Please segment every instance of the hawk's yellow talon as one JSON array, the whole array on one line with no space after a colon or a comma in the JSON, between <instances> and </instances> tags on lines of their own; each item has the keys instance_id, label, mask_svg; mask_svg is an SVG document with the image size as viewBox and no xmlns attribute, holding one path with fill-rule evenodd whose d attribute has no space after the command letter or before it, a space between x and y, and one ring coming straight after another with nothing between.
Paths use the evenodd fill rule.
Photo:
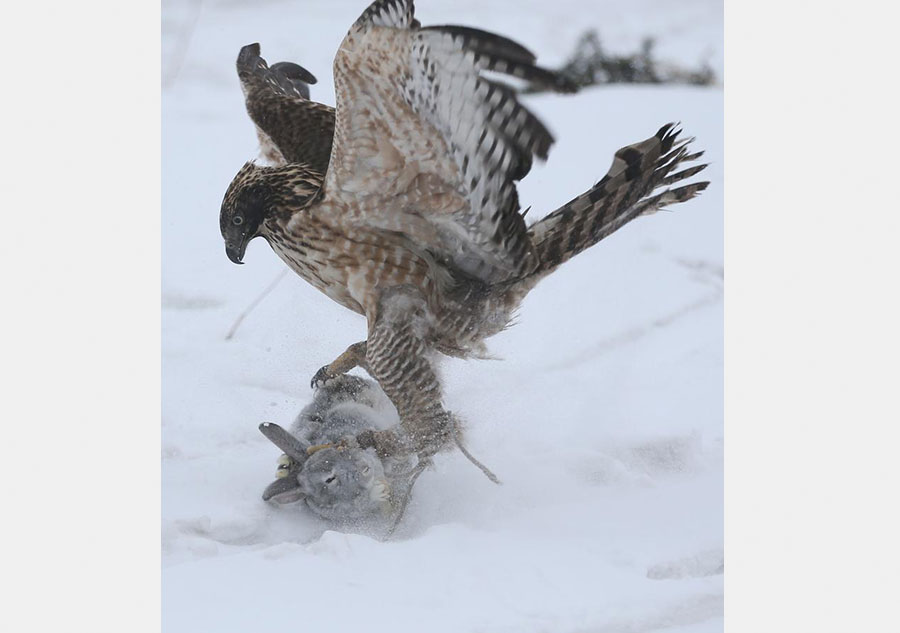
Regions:
<instances>
[{"instance_id":1,"label":"hawk's yellow talon","mask_svg":"<svg viewBox=\"0 0 900 633\"><path fill-rule=\"evenodd\" d=\"M279 467L289 467L292 465L293 461L288 455L284 454L278 458L277 463Z\"/></svg>"}]
</instances>

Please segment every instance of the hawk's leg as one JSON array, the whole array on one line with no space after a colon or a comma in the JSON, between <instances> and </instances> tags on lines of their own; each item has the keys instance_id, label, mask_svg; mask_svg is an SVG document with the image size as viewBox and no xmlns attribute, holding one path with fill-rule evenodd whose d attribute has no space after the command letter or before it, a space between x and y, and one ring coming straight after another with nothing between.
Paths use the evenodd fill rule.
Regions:
<instances>
[{"instance_id":1,"label":"hawk's leg","mask_svg":"<svg viewBox=\"0 0 900 633\"><path fill-rule=\"evenodd\" d=\"M359 438L361 445L374 445L381 455L416 454L422 459L429 457L447 445L453 439L453 419L441 404L441 389L430 357L435 353L428 340L429 324L427 305L420 292L414 288L403 286L385 290L379 300L376 314L370 315L366 357L369 373L380 385L398 411L401 423L393 429L363 433Z\"/></svg>"},{"instance_id":2,"label":"hawk's leg","mask_svg":"<svg viewBox=\"0 0 900 633\"><path fill-rule=\"evenodd\" d=\"M361 367L368 372L366 358L367 342L361 341L350 346L330 364L322 367L317 371L311 381L311 385L314 389L324 384L329 380L346 373L358 366Z\"/></svg>"}]
</instances>

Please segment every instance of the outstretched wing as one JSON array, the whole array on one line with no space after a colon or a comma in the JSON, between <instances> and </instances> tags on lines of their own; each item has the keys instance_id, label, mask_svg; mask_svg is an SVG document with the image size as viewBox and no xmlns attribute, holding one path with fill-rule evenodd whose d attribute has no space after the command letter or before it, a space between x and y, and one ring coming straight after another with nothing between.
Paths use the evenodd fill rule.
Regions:
<instances>
[{"instance_id":1,"label":"outstretched wing","mask_svg":"<svg viewBox=\"0 0 900 633\"><path fill-rule=\"evenodd\" d=\"M327 168L331 150L334 127L334 108L310 101L308 84L316 84L316 77L300 66L290 62L279 62L270 67L260 55L259 43L242 47L237 60L237 70L245 96L246 108L257 129L263 154L275 164L290 163L304 163L320 173L324 173Z\"/></svg>"},{"instance_id":2,"label":"outstretched wing","mask_svg":"<svg viewBox=\"0 0 900 633\"><path fill-rule=\"evenodd\" d=\"M535 223L529 229L536 250L541 260L541 273L548 273L566 261L613 233L632 220L642 215L653 213L669 205L687 201L707 188L709 181L684 182L706 168L706 163L684 168L684 164L700 159L704 152L689 153L688 147L694 138L678 139L680 131L671 122L659 129L655 135L643 141L619 149L607 174L593 187Z\"/></svg>"},{"instance_id":3,"label":"outstretched wing","mask_svg":"<svg viewBox=\"0 0 900 633\"><path fill-rule=\"evenodd\" d=\"M534 54L509 39L476 29L454 26L421 27L414 17L412 0L377 0L361 15L342 43L334 62L337 114L333 150L325 182L325 198L340 201L349 211L343 219L403 234L468 275L493 283L528 274L538 263L520 213L515 181L527 175L535 156L544 160L554 139L543 124L519 103L512 87L485 77L485 70L564 90L572 89L559 75L536 66Z\"/></svg>"}]
</instances>

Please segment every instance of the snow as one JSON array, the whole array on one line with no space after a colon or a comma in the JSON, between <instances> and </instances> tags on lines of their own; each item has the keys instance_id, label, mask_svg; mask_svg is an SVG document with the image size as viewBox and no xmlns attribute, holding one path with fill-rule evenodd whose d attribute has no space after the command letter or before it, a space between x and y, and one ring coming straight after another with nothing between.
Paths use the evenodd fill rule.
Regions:
<instances>
[{"instance_id":1,"label":"snow","mask_svg":"<svg viewBox=\"0 0 900 633\"><path fill-rule=\"evenodd\" d=\"M649 137L661 124L678 119L709 161L710 188L695 201L632 223L543 282L526 298L514 327L487 342L499 361L444 361L445 404L466 420L468 448L500 477L504 485L494 486L458 452L442 453L419 480L407 515L394 540L385 543L372 534L341 533L308 512L268 506L259 496L274 474L277 451L256 429L262 420L287 425L310 398L309 377L365 333L365 322L291 274L245 320L231 341L224 338L236 317L283 269L262 239L251 243L241 268L228 262L218 229L218 204L233 174L256 153L256 135L246 116L233 64L240 46L258 40L268 61L296 60L318 76L312 98L334 104L329 62L345 31L366 5L364 0L332 2L163 2L163 340L162 473L163 631L243 632L279 628L319 630L472 631L721 632L723 605L723 411L722 88L638 86L593 88L574 96L538 95L527 100L558 138L546 165L537 167L519 188L531 222L585 190L606 172L616 148ZM722 6L716 1L610 0L599 6L587 0L495 2L419 0L416 13L423 23L462 23L503 33L529 46L546 66L561 63L584 28L598 27L604 45L617 52L633 51L645 35L655 35L659 58L693 67L706 58L722 76Z\"/></svg>"}]
</instances>

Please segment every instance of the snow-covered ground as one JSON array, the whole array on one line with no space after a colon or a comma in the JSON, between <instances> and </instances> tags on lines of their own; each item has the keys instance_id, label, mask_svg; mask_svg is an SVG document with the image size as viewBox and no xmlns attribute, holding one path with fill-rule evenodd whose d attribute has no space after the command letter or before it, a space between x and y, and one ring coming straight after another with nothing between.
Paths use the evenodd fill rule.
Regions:
<instances>
[{"instance_id":1,"label":"snow-covered ground","mask_svg":"<svg viewBox=\"0 0 900 633\"><path fill-rule=\"evenodd\" d=\"M722 360L723 234L722 88L636 86L593 88L574 96L536 96L527 101L558 137L547 165L537 167L519 189L533 220L586 189L605 173L616 148L650 136L663 123L678 119L710 160L710 188L696 201L633 223L545 280L524 302L517 325L488 342L500 361L447 361L442 365L447 406L465 417L469 446L505 483L495 487L457 452L442 454L418 482L411 507L395 539L384 543L369 535L340 533L296 508L272 508L260 500L261 490L271 481L278 452L256 429L261 420L286 424L310 399L309 379L316 369L365 334L365 323L292 275L282 281L229 341L224 337L237 315L283 268L262 239L252 243L241 268L227 261L218 228L218 204L233 174L256 153L256 136L246 116L233 64L240 46L258 40L268 61L296 60L319 77L312 97L333 104L330 62L342 36L366 5L365 0L260 2L163 0L163 372L162 467L163 628L164 632L296 630L679 632L721 631L723 605ZM657 36L659 58L693 66L706 58L722 77L722 6L717 0L503 1L419 0L416 13L422 22L468 24L509 35L534 50L545 65L561 64L584 28L596 27L611 51L631 52L645 35Z\"/></svg>"}]
</instances>

